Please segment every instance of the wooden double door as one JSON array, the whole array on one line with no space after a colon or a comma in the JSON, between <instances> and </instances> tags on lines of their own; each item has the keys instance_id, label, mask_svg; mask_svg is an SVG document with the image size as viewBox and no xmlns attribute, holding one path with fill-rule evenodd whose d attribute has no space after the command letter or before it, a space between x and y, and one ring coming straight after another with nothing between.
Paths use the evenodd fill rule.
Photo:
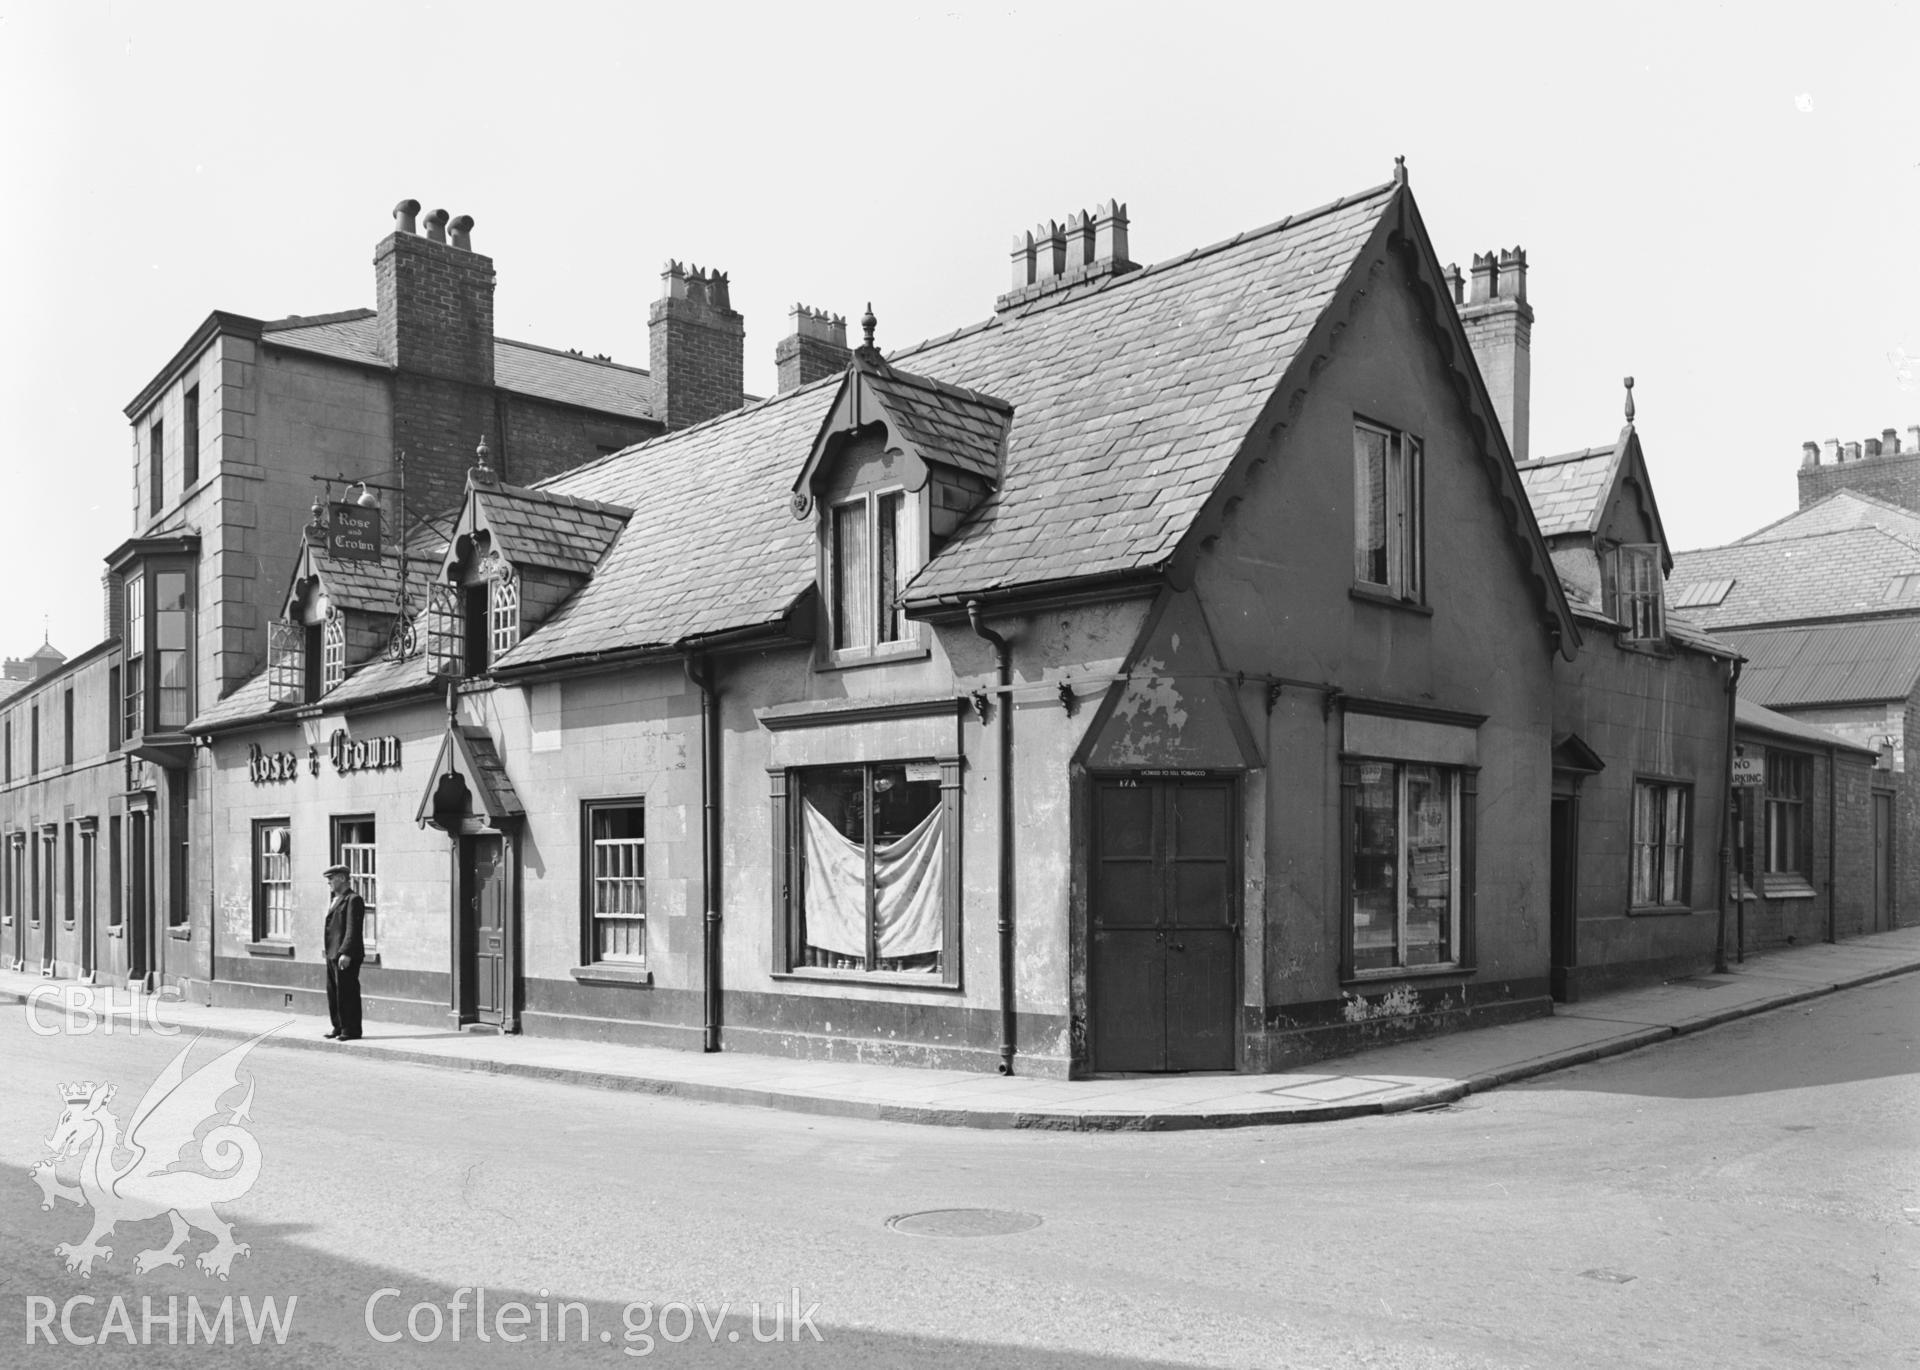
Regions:
<instances>
[{"instance_id":1,"label":"wooden double door","mask_svg":"<svg viewBox=\"0 0 1920 1370\"><path fill-rule=\"evenodd\" d=\"M1184 778L1116 777L1095 779L1093 792L1089 954L1089 1054L1091 1069L1104 1072L1164 1072L1230 1070L1235 1067L1239 902L1237 781L1230 777Z\"/></svg>"}]
</instances>

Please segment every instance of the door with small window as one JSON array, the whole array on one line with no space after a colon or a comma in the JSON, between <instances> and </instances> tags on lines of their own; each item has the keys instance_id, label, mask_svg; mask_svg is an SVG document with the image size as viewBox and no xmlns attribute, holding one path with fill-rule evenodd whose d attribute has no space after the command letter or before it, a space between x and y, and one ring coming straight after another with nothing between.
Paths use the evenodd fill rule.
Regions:
<instances>
[{"instance_id":1,"label":"door with small window","mask_svg":"<svg viewBox=\"0 0 1920 1370\"><path fill-rule=\"evenodd\" d=\"M1118 777L1094 782L1089 954L1090 1065L1103 1073L1233 1070L1238 932L1237 793L1233 779Z\"/></svg>"}]
</instances>

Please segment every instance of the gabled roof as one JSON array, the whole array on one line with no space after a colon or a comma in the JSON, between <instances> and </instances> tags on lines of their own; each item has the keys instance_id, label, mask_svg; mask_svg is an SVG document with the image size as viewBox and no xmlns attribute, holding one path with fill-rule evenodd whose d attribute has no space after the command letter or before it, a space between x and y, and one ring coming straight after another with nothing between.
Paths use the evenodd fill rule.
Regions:
<instances>
[{"instance_id":1,"label":"gabled roof","mask_svg":"<svg viewBox=\"0 0 1920 1370\"><path fill-rule=\"evenodd\" d=\"M1767 708L1747 698L1744 691L1736 697L1735 708L1736 724L1740 729L1767 733L1800 742L1873 756L1873 749L1858 745L1827 729L1803 722Z\"/></svg>"},{"instance_id":2,"label":"gabled roof","mask_svg":"<svg viewBox=\"0 0 1920 1370\"><path fill-rule=\"evenodd\" d=\"M337 609L392 616L397 610L400 585L399 558L386 555L376 561L356 561L329 557L323 549L308 544L295 568L293 586L309 575L317 575L331 605ZM417 549L408 559L409 598L415 606L424 601L425 590L440 568L439 557L428 558Z\"/></svg>"},{"instance_id":3,"label":"gabled roof","mask_svg":"<svg viewBox=\"0 0 1920 1370\"><path fill-rule=\"evenodd\" d=\"M999 482L1005 441L1014 410L1007 402L969 389L893 368L875 349L863 346L854 353L832 407L824 417L813 447L792 487L797 496L806 492L825 457L832 436L878 420L887 424L891 438L921 461L943 463L980 476L993 485Z\"/></svg>"},{"instance_id":4,"label":"gabled roof","mask_svg":"<svg viewBox=\"0 0 1920 1370\"><path fill-rule=\"evenodd\" d=\"M569 495L553 490L494 483L471 487L471 517L462 519L462 528L485 528L492 536L496 550L514 565L534 565L582 577L589 577L630 516L630 508Z\"/></svg>"},{"instance_id":5,"label":"gabled roof","mask_svg":"<svg viewBox=\"0 0 1920 1370\"><path fill-rule=\"evenodd\" d=\"M1920 546L1920 514L1858 491L1842 489L1735 541L1742 544L1783 540L1863 527L1875 527Z\"/></svg>"},{"instance_id":6,"label":"gabled roof","mask_svg":"<svg viewBox=\"0 0 1920 1370\"><path fill-rule=\"evenodd\" d=\"M1787 706L1898 701L1910 698L1920 680L1920 619L1907 618L1789 628L1729 630L1722 637L1747 658L1739 686L1742 695L1767 705Z\"/></svg>"},{"instance_id":7,"label":"gabled roof","mask_svg":"<svg viewBox=\"0 0 1920 1370\"><path fill-rule=\"evenodd\" d=\"M440 775L457 772L467 780L474 809L491 827L524 817L525 811L490 734L482 727L460 726L447 729L433 765L427 772L425 788L416 813L416 825L424 827L433 810L433 798Z\"/></svg>"},{"instance_id":8,"label":"gabled roof","mask_svg":"<svg viewBox=\"0 0 1920 1370\"><path fill-rule=\"evenodd\" d=\"M1810 535L1740 543L1677 554L1668 592L1702 581L1732 579L1734 585L1718 604L1692 606L1690 613L1711 630L1740 625L1762 625L1854 616L1883 616L1913 611L1917 603L1888 597L1894 577L1920 573L1920 547L1877 527L1860 526Z\"/></svg>"},{"instance_id":9,"label":"gabled roof","mask_svg":"<svg viewBox=\"0 0 1920 1370\"><path fill-rule=\"evenodd\" d=\"M1672 571L1672 557L1636 427L1629 421L1611 446L1596 447L1521 464L1517 467L1543 537L1594 536L1601 531L1609 510L1630 484L1638 486L1638 495L1662 551L1663 571Z\"/></svg>"}]
</instances>

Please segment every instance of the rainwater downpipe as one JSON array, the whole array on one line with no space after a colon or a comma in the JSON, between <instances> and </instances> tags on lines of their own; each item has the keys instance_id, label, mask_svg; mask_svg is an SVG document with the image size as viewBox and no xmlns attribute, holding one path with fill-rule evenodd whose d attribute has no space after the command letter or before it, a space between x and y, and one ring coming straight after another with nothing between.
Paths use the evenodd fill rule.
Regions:
<instances>
[{"instance_id":1,"label":"rainwater downpipe","mask_svg":"<svg viewBox=\"0 0 1920 1370\"><path fill-rule=\"evenodd\" d=\"M999 804L998 827L998 923L1001 1032L999 1074L1012 1075L1015 1044L1014 987L1014 901L1012 696L1011 650L1005 637L983 626L979 602L971 599L966 605L968 622L974 634L994 647L998 679L997 704L1000 711Z\"/></svg>"},{"instance_id":2,"label":"rainwater downpipe","mask_svg":"<svg viewBox=\"0 0 1920 1370\"><path fill-rule=\"evenodd\" d=\"M1826 877L1826 897L1827 911L1825 941L1831 944L1837 941L1837 927L1835 903L1835 872L1837 805L1837 753L1834 743L1827 746L1829 763L1828 774L1829 783L1828 828L1829 847Z\"/></svg>"},{"instance_id":3,"label":"rainwater downpipe","mask_svg":"<svg viewBox=\"0 0 1920 1370\"><path fill-rule=\"evenodd\" d=\"M720 769L718 700L712 656L701 657L697 669L695 656L690 653L684 659L686 674L701 694L701 779L703 812L702 837L704 908L703 929L703 1051L721 1051L721 984L719 954L721 861L720 857L719 802Z\"/></svg>"},{"instance_id":4,"label":"rainwater downpipe","mask_svg":"<svg viewBox=\"0 0 1920 1370\"><path fill-rule=\"evenodd\" d=\"M1726 944L1727 940L1727 905L1730 898L1736 901L1740 898L1736 883L1740 873L1732 861L1734 788L1732 773L1732 762L1737 746L1736 720L1737 690L1743 661L1736 659L1730 663L1730 673L1726 688L1728 699L1726 730L1726 776L1723 793L1720 851L1721 893L1715 951L1715 974L1727 974Z\"/></svg>"}]
</instances>

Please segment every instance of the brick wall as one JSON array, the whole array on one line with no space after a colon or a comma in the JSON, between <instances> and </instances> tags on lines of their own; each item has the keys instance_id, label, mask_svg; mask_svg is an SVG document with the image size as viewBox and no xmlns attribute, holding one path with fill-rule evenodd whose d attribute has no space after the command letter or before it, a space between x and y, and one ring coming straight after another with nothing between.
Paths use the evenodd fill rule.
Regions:
<instances>
[{"instance_id":1,"label":"brick wall","mask_svg":"<svg viewBox=\"0 0 1920 1370\"><path fill-rule=\"evenodd\" d=\"M1874 497L1911 510L1920 511L1920 453L1903 453L1803 468L1798 473L1799 508L1804 508L1842 489Z\"/></svg>"},{"instance_id":2,"label":"brick wall","mask_svg":"<svg viewBox=\"0 0 1920 1370\"><path fill-rule=\"evenodd\" d=\"M608 451L618 450L660 435L663 425L647 419L627 418L547 403L522 395L502 392L498 402L500 440L489 442L504 454L495 467L501 478L514 484L529 484L593 460Z\"/></svg>"},{"instance_id":3,"label":"brick wall","mask_svg":"<svg viewBox=\"0 0 1920 1370\"><path fill-rule=\"evenodd\" d=\"M485 385L493 384L493 301L495 274L491 258L408 233L396 232L380 242L374 260L381 346L389 363L406 372Z\"/></svg>"},{"instance_id":4,"label":"brick wall","mask_svg":"<svg viewBox=\"0 0 1920 1370\"><path fill-rule=\"evenodd\" d=\"M741 407L744 390L744 321L737 312L702 298L672 297L656 300L649 308L649 366L654 387L655 411L671 431L686 427Z\"/></svg>"},{"instance_id":5,"label":"brick wall","mask_svg":"<svg viewBox=\"0 0 1920 1370\"><path fill-rule=\"evenodd\" d=\"M777 390L783 393L843 372L851 362L851 351L844 345L835 345L832 341L795 333L783 339L776 345Z\"/></svg>"}]
</instances>

